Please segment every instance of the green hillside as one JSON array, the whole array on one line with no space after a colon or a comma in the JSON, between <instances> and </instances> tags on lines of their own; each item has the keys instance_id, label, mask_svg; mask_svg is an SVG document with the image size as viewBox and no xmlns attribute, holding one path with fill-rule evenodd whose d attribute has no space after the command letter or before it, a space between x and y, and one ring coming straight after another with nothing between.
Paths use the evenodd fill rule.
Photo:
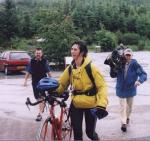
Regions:
<instances>
[{"instance_id":1,"label":"green hillside","mask_svg":"<svg viewBox=\"0 0 150 141\"><path fill-rule=\"evenodd\" d=\"M135 50L150 50L150 0L14 0L7 0L0 4L0 46L3 48L18 48L29 49L26 47L33 46L42 46L45 51L50 59L55 58L58 60L62 57L67 54L70 44L75 40L80 39L85 40L88 44L90 46L100 45L102 47L102 51L112 51L120 42L128 46L129 46ZM35 42L37 38L42 38L46 39L44 43L39 43L41 44ZM66 53L62 53L64 49Z\"/></svg>"}]
</instances>

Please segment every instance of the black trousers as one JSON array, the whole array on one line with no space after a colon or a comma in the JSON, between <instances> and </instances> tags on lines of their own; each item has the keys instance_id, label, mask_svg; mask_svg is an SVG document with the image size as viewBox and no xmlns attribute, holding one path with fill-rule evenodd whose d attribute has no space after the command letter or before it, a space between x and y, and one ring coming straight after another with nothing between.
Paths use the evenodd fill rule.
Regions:
<instances>
[{"instance_id":1,"label":"black trousers","mask_svg":"<svg viewBox=\"0 0 150 141\"><path fill-rule=\"evenodd\" d=\"M32 83L32 85L34 96L35 99L38 99L44 96L45 96L45 92L40 92L37 88L37 84L39 83Z\"/></svg>"},{"instance_id":2,"label":"black trousers","mask_svg":"<svg viewBox=\"0 0 150 141\"><path fill-rule=\"evenodd\" d=\"M99 140L99 138L96 132L95 131L97 118L96 118L91 114L90 109L83 109L75 108L73 104L71 104L70 109L71 122L72 124L74 136L74 140L83 140L82 124L83 120L83 115L85 116L86 132L87 136L92 140Z\"/></svg>"}]
</instances>

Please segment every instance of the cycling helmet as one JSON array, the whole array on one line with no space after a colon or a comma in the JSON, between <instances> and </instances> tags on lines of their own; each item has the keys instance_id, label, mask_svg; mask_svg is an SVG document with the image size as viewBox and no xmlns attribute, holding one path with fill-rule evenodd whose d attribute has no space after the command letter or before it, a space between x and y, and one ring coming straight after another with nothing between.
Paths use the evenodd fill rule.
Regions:
<instances>
[{"instance_id":1,"label":"cycling helmet","mask_svg":"<svg viewBox=\"0 0 150 141\"><path fill-rule=\"evenodd\" d=\"M53 91L57 89L59 85L58 81L56 79L47 77L42 78L38 83L37 88L37 89L41 91Z\"/></svg>"}]
</instances>

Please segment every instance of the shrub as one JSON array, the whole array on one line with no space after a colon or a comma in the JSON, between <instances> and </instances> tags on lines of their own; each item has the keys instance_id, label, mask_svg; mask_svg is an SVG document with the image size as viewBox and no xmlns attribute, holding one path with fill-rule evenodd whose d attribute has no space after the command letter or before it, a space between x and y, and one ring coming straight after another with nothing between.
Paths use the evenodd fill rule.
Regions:
<instances>
[{"instance_id":1,"label":"shrub","mask_svg":"<svg viewBox=\"0 0 150 141\"><path fill-rule=\"evenodd\" d=\"M121 41L123 44L130 45L138 45L138 43L140 39L140 35L135 33L125 33L122 37Z\"/></svg>"},{"instance_id":2,"label":"shrub","mask_svg":"<svg viewBox=\"0 0 150 141\"><path fill-rule=\"evenodd\" d=\"M11 38L12 48L13 49L25 50L29 49L27 48L28 44L28 41L26 39L14 38L12 40Z\"/></svg>"},{"instance_id":3,"label":"shrub","mask_svg":"<svg viewBox=\"0 0 150 141\"><path fill-rule=\"evenodd\" d=\"M106 30L99 30L101 31L97 31L95 37L96 40L99 44L100 42L101 50L104 51L112 51L116 46L118 41L117 40L117 36L113 33Z\"/></svg>"}]
</instances>

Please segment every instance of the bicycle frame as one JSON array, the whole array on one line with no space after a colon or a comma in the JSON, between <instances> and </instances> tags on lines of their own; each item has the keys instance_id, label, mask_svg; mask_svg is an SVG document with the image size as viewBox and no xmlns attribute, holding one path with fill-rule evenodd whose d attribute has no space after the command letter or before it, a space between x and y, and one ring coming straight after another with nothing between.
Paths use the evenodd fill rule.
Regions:
<instances>
[{"instance_id":1,"label":"bicycle frame","mask_svg":"<svg viewBox=\"0 0 150 141\"><path fill-rule=\"evenodd\" d=\"M59 104L54 102L51 104L49 105L51 105L49 109L50 121L52 128L52 133L50 141L51 140L63 140L62 131L62 126L64 121L63 120L65 115L67 119L68 114L67 116L67 108L63 106L60 105L60 111L61 109L59 117L56 117L55 112L55 107ZM45 139L46 134L46 130L45 129L44 138ZM70 135L69 135L71 139L71 137L71 133L69 133ZM71 131L69 132L72 132L72 128ZM46 126L45 128L47 128ZM71 127L71 124L70 125Z\"/></svg>"},{"instance_id":2,"label":"bicycle frame","mask_svg":"<svg viewBox=\"0 0 150 141\"><path fill-rule=\"evenodd\" d=\"M55 106L55 102L54 104L52 104L49 110L49 112L51 120L52 127L52 131L56 134L57 140L62 140L62 132L61 128L62 130L62 125L64 113L66 109L63 107L61 107L61 109L60 116L58 118L56 117L54 112L55 108L55 107L57 104Z\"/></svg>"},{"instance_id":3,"label":"bicycle frame","mask_svg":"<svg viewBox=\"0 0 150 141\"><path fill-rule=\"evenodd\" d=\"M47 134L50 134L47 140L65 140L69 140L71 139L72 131L71 123L69 118L68 113L69 112L67 106L65 102L64 101L66 100L58 100L57 97L55 97L49 96L52 97L52 100L49 100L47 96L42 100L38 101L34 103L31 103L30 99L28 97L26 102L27 106L29 105L33 106L38 104L44 101L47 103L49 103L49 115L44 122L39 135L39 140L45 141L46 139ZM60 106L60 113L58 117L56 117L55 112L56 107L57 105Z\"/></svg>"}]
</instances>

